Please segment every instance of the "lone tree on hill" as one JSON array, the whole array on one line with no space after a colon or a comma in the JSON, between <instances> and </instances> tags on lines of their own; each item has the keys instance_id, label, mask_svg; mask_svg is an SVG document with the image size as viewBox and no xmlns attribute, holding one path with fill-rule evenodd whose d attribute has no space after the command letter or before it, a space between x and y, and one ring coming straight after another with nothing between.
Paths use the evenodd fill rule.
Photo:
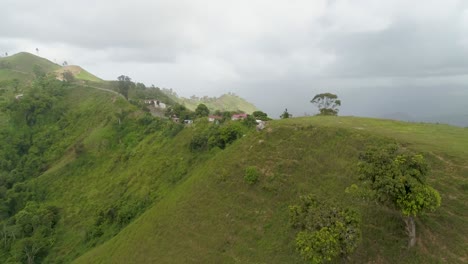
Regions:
<instances>
[{"instance_id":1,"label":"lone tree on hill","mask_svg":"<svg viewBox=\"0 0 468 264\"><path fill-rule=\"evenodd\" d=\"M128 100L128 94L131 84L132 86L131 78L127 76L122 75L118 77L117 76L118 82L118 88L120 93Z\"/></svg>"},{"instance_id":2,"label":"lone tree on hill","mask_svg":"<svg viewBox=\"0 0 468 264\"><path fill-rule=\"evenodd\" d=\"M392 208L396 209L402 213L406 226L406 230L409 237L408 247L414 247L416 240L416 230L414 218L425 211L433 211L440 206L441 198L438 192L426 183L426 176L429 170L423 156L419 154L415 155L402 151L397 145L393 144L382 148L371 148L361 155L358 166L360 175L359 177L370 190L375 199L379 202Z\"/></svg>"},{"instance_id":3,"label":"lone tree on hill","mask_svg":"<svg viewBox=\"0 0 468 264\"><path fill-rule=\"evenodd\" d=\"M292 117L292 115L288 113L288 112L287 108L286 108L282 115L279 117L282 119L284 119Z\"/></svg>"},{"instance_id":4,"label":"lone tree on hill","mask_svg":"<svg viewBox=\"0 0 468 264\"><path fill-rule=\"evenodd\" d=\"M336 116L337 115L339 110L338 107L341 106L341 101L339 100L337 95L330 93L324 93L320 94L317 94L311 101L311 103L315 104L318 108L320 112L319 115L332 115Z\"/></svg>"}]
</instances>

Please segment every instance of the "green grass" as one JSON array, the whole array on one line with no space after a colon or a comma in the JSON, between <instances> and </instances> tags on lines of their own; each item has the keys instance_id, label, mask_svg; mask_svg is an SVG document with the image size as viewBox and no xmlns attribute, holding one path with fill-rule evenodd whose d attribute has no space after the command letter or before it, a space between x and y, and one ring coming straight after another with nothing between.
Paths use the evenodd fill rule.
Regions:
<instances>
[{"instance_id":1,"label":"green grass","mask_svg":"<svg viewBox=\"0 0 468 264\"><path fill-rule=\"evenodd\" d=\"M77 78L77 79L90 81L95 82L102 82L103 80L82 69L81 70L75 77Z\"/></svg>"}]
</instances>

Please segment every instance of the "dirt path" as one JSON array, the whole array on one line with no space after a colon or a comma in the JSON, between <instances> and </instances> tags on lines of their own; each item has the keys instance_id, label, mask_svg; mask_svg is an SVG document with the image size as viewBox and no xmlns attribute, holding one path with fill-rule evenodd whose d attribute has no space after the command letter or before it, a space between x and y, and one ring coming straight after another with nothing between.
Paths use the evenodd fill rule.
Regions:
<instances>
[{"instance_id":1,"label":"dirt path","mask_svg":"<svg viewBox=\"0 0 468 264\"><path fill-rule=\"evenodd\" d=\"M453 167L456 167L468 169L468 166L466 165L459 165L455 164L450 161L447 160L441 156L436 154L432 152L429 153L434 156L441 161L446 164Z\"/></svg>"},{"instance_id":2,"label":"dirt path","mask_svg":"<svg viewBox=\"0 0 468 264\"><path fill-rule=\"evenodd\" d=\"M100 90L112 93L117 95L121 97L126 100L126 98L121 94L115 91L108 89L87 85L83 85L86 87L87 87Z\"/></svg>"}]
</instances>

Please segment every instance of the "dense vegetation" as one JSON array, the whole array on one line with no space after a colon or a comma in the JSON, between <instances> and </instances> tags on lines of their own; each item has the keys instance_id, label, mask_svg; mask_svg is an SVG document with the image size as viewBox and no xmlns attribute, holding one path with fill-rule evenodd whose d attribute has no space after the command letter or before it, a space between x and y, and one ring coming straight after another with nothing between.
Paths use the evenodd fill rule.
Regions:
<instances>
[{"instance_id":1,"label":"dense vegetation","mask_svg":"<svg viewBox=\"0 0 468 264\"><path fill-rule=\"evenodd\" d=\"M346 260L352 263L372 262L389 263L466 262L467 220L468 130L461 128L431 124L418 124L348 117L322 116L269 121L265 130L255 131L255 119L268 119L264 113L256 112L255 117L240 121L229 121L230 112L218 112L225 117L214 123L207 122L204 106L196 111L174 104L174 109L188 114L195 122L188 127L167 118L154 118L137 99L159 96L160 90L133 83L129 86L128 101L115 93L98 89L118 90L117 82L63 82L51 77L43 67L43 74L27 73L28 78L6 79L0 83L0 143L0 262L5 263L232 263L299 263ZM423 170L425 182L439 192L442 199L440 208L414 219L418 227L417 243L412 249L407 249L407 237L399 208L383 207L368 196L355 195L353 184L360 184L359 163L370 149L384 150L388 145L400 145L407 153L423 156L431 170ZM353 239L343 239L351 234Z\"/></svg>"}]
</instances>

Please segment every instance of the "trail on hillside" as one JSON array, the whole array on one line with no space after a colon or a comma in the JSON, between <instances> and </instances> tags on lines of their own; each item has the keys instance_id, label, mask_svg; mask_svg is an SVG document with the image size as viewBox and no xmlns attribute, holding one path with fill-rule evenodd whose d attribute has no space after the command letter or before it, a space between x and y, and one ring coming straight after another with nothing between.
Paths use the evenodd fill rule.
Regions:
<instances>
[{"instance_id":1,"label":"trail on hillside","mask_svg":"<svg viewBox=\"0 0 468 264\"><path fill-rule=\"evenodd\" d=\"M97 87L95 86L85 85L83 86L87 87L100 90L108 92L113 93L121 97L126 100L127 100L123 95L115 91L108 89Z\"/></svg>"},{"instance_id":2,"label":"trail on hillside","mask_svg":"<svg viewBox=\"0 0 468 264\"><path fill-rule=\"evenodd\" d=\"M441 156L434 153L435 152L430 152L430 154L434 156L441 161L447 165L452 167L456 167L468 169L468 165L461 165L455 164L452 162L448 160L447 160Z\"/></svg>"}]
</instances>

